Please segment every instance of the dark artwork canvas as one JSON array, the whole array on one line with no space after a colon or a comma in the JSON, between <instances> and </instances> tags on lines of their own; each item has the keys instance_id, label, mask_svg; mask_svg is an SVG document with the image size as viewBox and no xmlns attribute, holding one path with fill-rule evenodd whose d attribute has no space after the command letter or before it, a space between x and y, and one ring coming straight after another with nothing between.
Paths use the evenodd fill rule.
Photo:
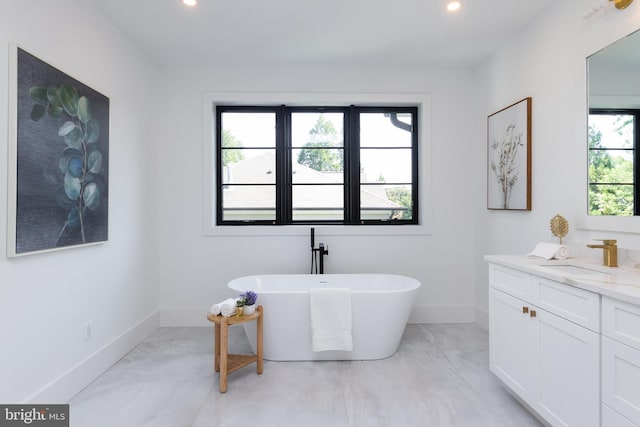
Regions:
<instances>
[{"instance_id":1,"label":"dark artwork canvas","mask_svg":"<svg viewBox=\"0 0 640 427\"><path fill-rule=\"evenodd\" d=\"M23 50L18 48L17 55L17 95L16 170L15 255L33 252L106 241L108 233L109 117L109 99L103 95Z\"/></svg>"}]
</instances>

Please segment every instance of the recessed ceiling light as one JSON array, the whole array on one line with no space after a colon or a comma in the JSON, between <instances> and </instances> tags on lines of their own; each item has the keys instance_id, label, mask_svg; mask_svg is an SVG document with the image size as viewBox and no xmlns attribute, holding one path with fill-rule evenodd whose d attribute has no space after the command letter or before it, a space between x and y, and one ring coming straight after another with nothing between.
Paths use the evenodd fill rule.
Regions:
<instances>
[{"instance_id":1,"label":"recessed ceiling light","mask_svg":"<svg viewBox=\"0 0 640 427\"><path fill-rule=\"evenodd\" d=\"M448 3L446 7L448 11L452 11L450 12L456 11L461 8L461 3L458 1L452 1Z\"/></svg>"},{"instance_id":2,"label":"recessed ceiling light","mask_svg":"<svg viewBox=\"0 0 640 427\"><path fill-rule=\"evenodd\" d=\"M187 6L191 6L192 7L197 5L197 0L182 0L182 3Z\"/></svg>"}]
</instances>

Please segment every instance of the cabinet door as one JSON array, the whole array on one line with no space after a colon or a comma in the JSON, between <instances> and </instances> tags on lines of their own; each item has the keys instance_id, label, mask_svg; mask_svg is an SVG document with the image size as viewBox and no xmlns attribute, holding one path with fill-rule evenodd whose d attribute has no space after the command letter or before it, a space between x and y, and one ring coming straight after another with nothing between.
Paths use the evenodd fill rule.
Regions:
<instances>
[{"instance_id":1,"label":"cabinet door","mask_svg":"<svg viewBox=\"0 0 640 427\"><path fill-rule=\"evenodd\" d=\"M536 320L527 313L523 313L523 307L528 313L529 305L521 300L496 289L490 287L490 370L518 395L527 400L531 397L536 396L535 359L535 332Z\"/></svg>"},{"instance_id":2,"label":"cabinet door","mask_svg":"<svg viewBox=\"0 0 640 427\"><path fill-rule=\"evenodd\" d=\"M602 336L602 399L604 403L636 424L640 426L640 351L604 336Z\"/></svg>"},{"instance_id":3,"label":"cabinet door","mask_svg":"<svg viewBox=\"0 0 640 427\"><path fill-rule=\"evenodd\" d=\"M602 427L637 427L637 425L633 423L616 412L607 406L608 405L602 404Z\"/></svg>"},{"instance_id":4,"label":"cabinet door","mask_svg":"<svg viewBox=\"0 0 640 427\"><path fill-rule=\"evenodd\" d=\"M535 406L543 417L555 425L586 427L591 426L598 427L600 422L600 354L599 335L589 330L543 310L537 310L536 315L538 322L536 345L539 349L538 358L538 397Z\"/></svg>"}]
</instances>

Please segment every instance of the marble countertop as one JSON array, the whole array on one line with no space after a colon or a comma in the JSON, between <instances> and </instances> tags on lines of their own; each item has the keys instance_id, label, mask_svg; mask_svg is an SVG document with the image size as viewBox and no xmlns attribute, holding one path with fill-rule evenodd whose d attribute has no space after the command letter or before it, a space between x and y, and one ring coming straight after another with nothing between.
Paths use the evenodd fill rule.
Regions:
<instances>
[{"instance_id":1,"label":"marble countertop","mask_svg":"<svg viewBox=\"0 0 640 427\"><path fill-rule=\"evenodd\" d=\"M631 303L640 305L640 268L618 267L608 267L591 263L577 258L571 258L563 260L548 260L520 255L487 255L483 258L489 262L520 270L572 286Z\"/></svg>"}]
</instances>

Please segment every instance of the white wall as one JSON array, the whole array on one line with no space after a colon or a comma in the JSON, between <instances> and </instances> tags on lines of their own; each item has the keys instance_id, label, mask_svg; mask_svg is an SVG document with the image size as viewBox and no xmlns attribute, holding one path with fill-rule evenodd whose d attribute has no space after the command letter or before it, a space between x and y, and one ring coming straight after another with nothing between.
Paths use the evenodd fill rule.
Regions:
<instances>
[{"instance_id":1,"label":"white wall","mask_svg":"<svg viewBox=\"0 0 640 427\"><path fill-rule=\"evenodd\" d=\"M109 217L109 242L100 245L9 259L5 257L6 227L0 229L0 403L33 402L46 403L65 402L157 326L157 304L155 238L155 155L150 123L155 106L153 79L156 72L105 19L83 0L3 0L0 4L0 156L3 171L0 175L0 223L6 224L7 201L8 70L9 44L14 43L109 97L111 107ZM93 339L84 342L84 323L93 320Z\"/></svg>"},{"instance_id":2,"label":"white wall","mask_svg":"<svg viewBox=\"0 0 640 427\"><path fill-rule=\"evenodd\" d=\"M640 249L640 224L637 218L627 221L620 219L607 223L607 219L586 219L586 57L614 41L640 27L640 4L636 3L621 12L611 7L587 20L582 18L583 13L596 2L589 0L569 0L555 3L518 35L511 39L477 70L476 97L478 101L475 138L475 157L486 159L486 116L528 95L533 98L533 151L532 212L511 212L487 211L482 204L474 207L477 235L476 266L478 321L485 324L488 301L488 267L481 257L485 254L526 254L540 241L558 241L549 232L549 220L558 213L566 217L570 224L570 232L566 242L575 253L593 257L602 256L597 251L584 248L592 238L618 238L620 248L634 250ZM609 231L615 228L636 233L625 233ZM482 191L486 193L486 183Z\"/></svg>"},{"instance_id":3,"label":"white wall","mask_svg":"<svg viewBox=\"0 0 640 427\"><path fill-rule=\"evenodd\" d=\"M171 68L161 72L161 85L165 101L158 122L160 128L159 179L160 191L158 203L160 236L159 247L160 304L163 325L206 325L206 311L210 305L228 296L227 281L239 276L266 273L307 273L310 267L308 227L298 236L252 236L236 237L204 236L202 227L204 176L203 145L212 143L203 139L203 97L212 92L276 92L427 93L431 95L432 129L423 130L431 133L432 170L423 171L431 174L433 185L433 235L397 236L376 236L326 235L317 227L315 239L329 245L330 253L326 260L326 273L359 272L379 272L405 274L419 279L423 283L413 315L413 321L473 321L475 305L474 272L475 255L473 211L480 184L472 173L477 159L468 155L475 141L471 122L474 116L474 86L471 72L457 69L345 69L325 68L294 69L242 68L226 64L219 68Z\"/></svg>"}]
</instances>

